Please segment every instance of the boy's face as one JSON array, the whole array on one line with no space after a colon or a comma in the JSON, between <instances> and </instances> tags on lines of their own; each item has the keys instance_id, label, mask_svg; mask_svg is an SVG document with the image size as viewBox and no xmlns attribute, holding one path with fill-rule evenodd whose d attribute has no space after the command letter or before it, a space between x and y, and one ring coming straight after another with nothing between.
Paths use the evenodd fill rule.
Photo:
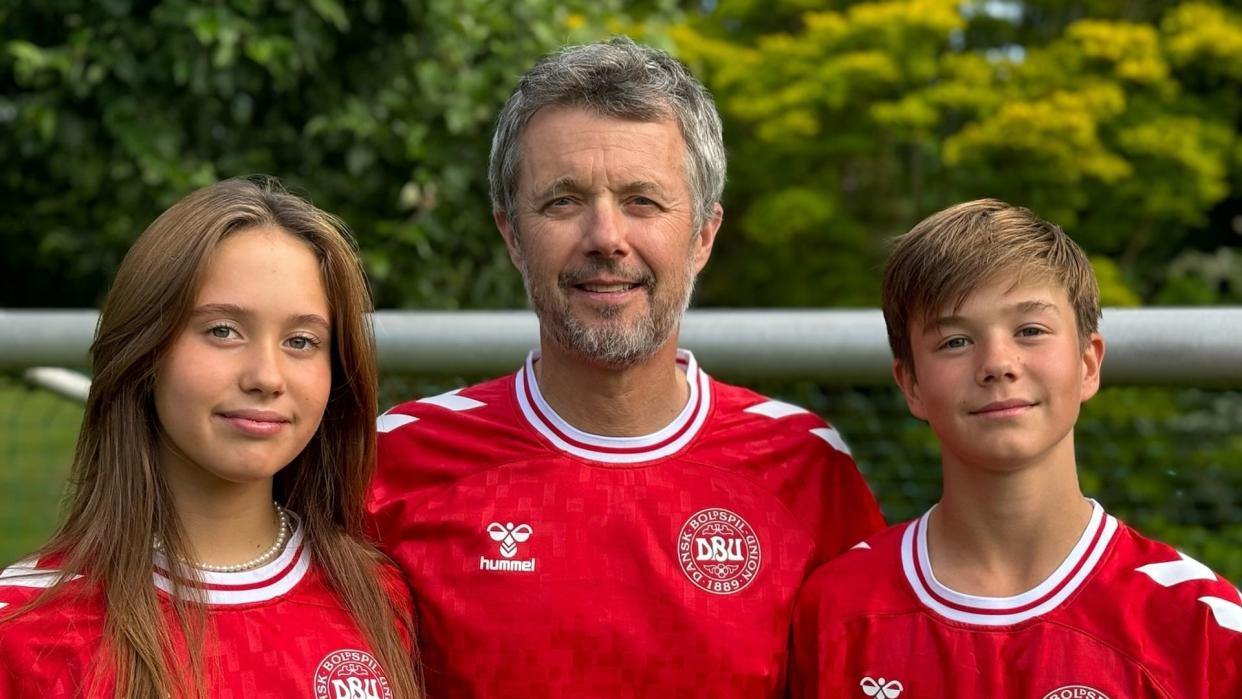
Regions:
<instances>
[{"instance_id":1,"label":"boy's face","mask_svg":"<svg viewBox=\"0 0 1242 699\"><path fill-rule=\"evenodd\" d=\"M920 316L910 322L913 368L894 362L894 375L914 416L927 420L939 438L945 464L1009 471L1060 456L1073 457L1072 431L1081 403L1097 392L1104 345L1101 335L1094 333L1082 344L1078 336L1074 311L1063 288L1052 282L1033 281L1014 286L1010 280L1002 277L988 282L970 294L959 309L944 308L926 325Z\"/></svg>"}]
</instances>

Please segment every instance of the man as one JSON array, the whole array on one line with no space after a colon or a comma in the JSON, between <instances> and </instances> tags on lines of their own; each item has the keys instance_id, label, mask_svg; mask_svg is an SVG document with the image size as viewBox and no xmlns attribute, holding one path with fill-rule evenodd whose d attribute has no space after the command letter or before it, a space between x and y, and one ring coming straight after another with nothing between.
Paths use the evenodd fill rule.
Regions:
<instances>
[{"instance_id":1,"label":"man","mask_svg":"<svg viewBox=\"0 0 1242 699\"><path fill-rule=\"evenodd\" d=\"M707 91L669 55L619 39L565 50L541 60L522 80L500 115L492 146L491 177L494 217L540 321L540 347L517 373L456 392L398 406L380 418L380 465L369 512L381 542L407 574L418 604L421 648L429 697L777 696L782 694L790 616L796 592L811 568L883 526L876 504L837 433L806 410L712 380L676 345L678 325L721 224L725 160L719 118Z\"/></svg>"}]
</instances>

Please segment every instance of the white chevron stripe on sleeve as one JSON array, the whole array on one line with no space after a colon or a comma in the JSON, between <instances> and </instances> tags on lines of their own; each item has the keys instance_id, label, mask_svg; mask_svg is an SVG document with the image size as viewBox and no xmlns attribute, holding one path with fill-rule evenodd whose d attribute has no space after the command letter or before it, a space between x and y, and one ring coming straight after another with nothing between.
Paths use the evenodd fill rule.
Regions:
<instances>
[{"instance_id":1,"label":"white chevron stripe on sleeve","mask_svg":"<svg viewBox=\"0 0 1242 699\"><path fill-rule=\"evenodd\" d=\"M1223 627L1236 632L1242 633L1242 606L1218 597L1210 596L1199 597L1199 601L1209 606L1217 623Z\"/></svg>"},{"instance_id":2,"label":"white chevron stripe on sleeve","mask_svg":"<svg viewBox=\"0 0 1242 699\"><path fill-rule=\"evenodd\" d=\"M857 549L864 549L864 550L872 548L865 540L854 545L850 550Z\"/></svg>"},{"instance_id":3,"label":"white chevron stripe on sleeve","mask_svg":"<svg viewBox=\"0 0 1242 699\"><path fill-rule=\"evenodd\" d=\"M1210 568L1183 553L1179 552L1180 560L1150 564L1139 567L1136 571L1145 574L1162 586L1167 587L1194 580L1203 580L1212 581L1216 580L1216 575Z\"/></svg>"},{"instance_id":4,"label":"white chevron stripe on sleeve","mask_svg":"<svg viewBox=\"0 0 1242 699\"><path fill-rule=\"evenodd\" d=\"M59 571L51 571L49 572L34 573L32 572L28 573L24 576L8 577L0 580L0 587L50 588L60 580L61 575ZM74 580L80 578L80 575L73 575L68 580Z\"/></svg>"},{"instance_id":5,"label":"white chevron stripe on sleeve","mask_svg":"<svg viewBox=\"0 0 1242 699\"><path fill-rule=\"evenodd\" d=\"M851 450L835 429L829 427L810 429L811 433L823 440L837 450L851 456L852 454Z\"/></svg>"},{"instance_id":6,"label":"white chevron stripe on sleeve","mask_svg":"<svg viewBox=\"0 0 1242 699\"><path fill-rule=\"evenodd\" d=\"M765 416L774 419L778 419L792 415L810 412L799 406L782 401L770 400L769 401L757 404L744 409L744 412Z\"/></svg>"},{"instance_id":7,"label":"white chevron stripe on sleeve","mask_svg":"<svg viewBox=\"0 0 1242 699\"><path fill-rule=\"evenodd\" d=\"M413 416L396 413L386 413L379 416L377 420L377 431L381 433L387 433L405 425L415 422L419 419Z\"/></svg>"},{"instance_id":8,"label":"white chevron stripe on sleeve","mask_svg":"<svg viewBox=\"0 0 1242 699\"><path fill-rule=\"evenodd\" d=\"M61 571L53 569L37 569L35 560L27 560L16 563L11 566L0 571L0 587L48 588L57 583L62 577ZM81 575L75 574L68 577L68 581L80 579Z\"/></svg>"},{"instance_id":9,"label":"white chevron stripe on sleeve","mask_svg":"<svg viewBox=\"0 0 1242 699\"><path fill-rule=\"evenodd\" d=\"M485 403L466 397L458 395L459 389L438 395L421 399L417 402L435 405L456 412L463 411L485 406Z\"/></svg>"}]
</instances>

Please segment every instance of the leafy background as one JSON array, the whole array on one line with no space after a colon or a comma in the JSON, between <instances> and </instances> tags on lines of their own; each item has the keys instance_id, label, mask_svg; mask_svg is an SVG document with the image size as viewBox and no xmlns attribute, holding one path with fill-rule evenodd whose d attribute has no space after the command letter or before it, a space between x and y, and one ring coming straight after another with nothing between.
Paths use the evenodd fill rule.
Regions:
<instances>
[{"instance_id":1,"label":"leafy background","mask_svg":"<svg viewBox=\"0 0 1242 699\"><path fill-rule=\"evenodd\" d=\"M190 190L224 177L268 172L350 223L361 243L380 308L521 308L524 296L489 220L485 173L492 119L523 68L555 46L625 32L677 54L712 88L724 117L730 160L725 229L697 296L698 306L875 306L886 242L932 211L964 199L997 195L1059 222L1091 253L1107 305L1242 304L1242 13L1233 3L1099 0L911 0L836 2L828 0L572 1L187 0L27 0L0 8L0 307L96 307L130 241L163 209ZM1113 387L1087 405L1078 435L1084 487L1115 513L1200 557L1236 580L1242 579L1242 394L1228 390ZM891 520L913 516L936 498L935 442L890 389L830 389L803 382L760 387L821 411L849 437ZM79 412L0 379L0 480L6 489L0 562L38 544L51 525ZM425 377L385 377L386 401L433 389Z\"/></svg>"}]
</instances>

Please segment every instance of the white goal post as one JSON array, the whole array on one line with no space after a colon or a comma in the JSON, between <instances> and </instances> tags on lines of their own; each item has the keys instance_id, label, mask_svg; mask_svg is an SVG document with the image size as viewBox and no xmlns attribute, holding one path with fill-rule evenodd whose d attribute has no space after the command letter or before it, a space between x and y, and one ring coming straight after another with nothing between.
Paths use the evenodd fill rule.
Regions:
<instances>
[{"instance_id":1,"label":"white goal post","mask_svg":"<svg viewBox=\"0 0 1242 699\"><path fill-rule=\"evenodd\" d=\"M891 361L882 318L879 310L758 310L691 310L683 323L681 345L695 352L705 368L719 376L752 379L806 379L851 386L888 385ZM1242 307L1181 307L1177 308L1106 308L1101 326L1107 345L1103 379L1110 384L1242 387ZM384 311L374 314L380 365L383 370L428 376L500 374L513 370L538 340L538 325L530 311ZM97 316L94 310L0 310L0 371L21 371L36 367L84 367Z\"/></svg>"}]
</instances>

